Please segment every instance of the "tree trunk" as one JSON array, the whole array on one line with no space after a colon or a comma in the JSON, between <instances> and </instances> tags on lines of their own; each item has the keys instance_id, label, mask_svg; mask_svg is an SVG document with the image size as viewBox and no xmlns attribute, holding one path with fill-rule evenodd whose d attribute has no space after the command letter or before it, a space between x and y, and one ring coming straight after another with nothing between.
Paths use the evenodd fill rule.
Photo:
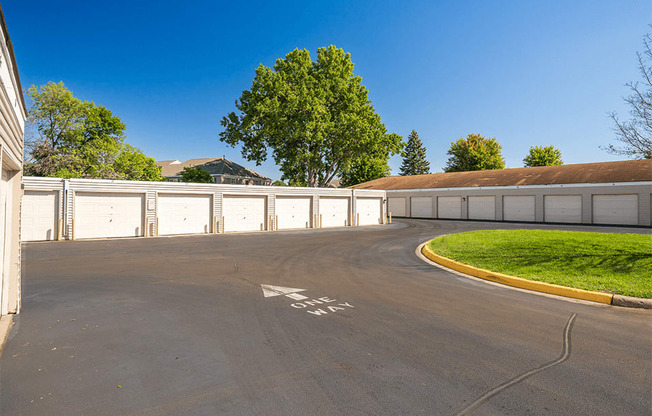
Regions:
<instances>
[{"instance_id":1,"label":"tree trunk","mask_svg":"<svg viewBox=\"0 0 652 416\"><path fill-rule=\"evenodd\" d=\"M316 187L316 183L314 170L310 169L308 171L308 187Z\"/></svg>"}]
</instances>

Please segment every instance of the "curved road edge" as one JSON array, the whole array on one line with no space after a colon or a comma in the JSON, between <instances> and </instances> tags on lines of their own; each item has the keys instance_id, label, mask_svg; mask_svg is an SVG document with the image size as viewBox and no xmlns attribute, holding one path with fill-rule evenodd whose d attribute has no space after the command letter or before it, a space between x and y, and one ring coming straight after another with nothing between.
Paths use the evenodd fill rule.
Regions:
<instances>
[{"instance_id":1,"label":"curved road edge","mask_svg":"<svg viewBox=\"0 0 652 416\"><path fill-rule=\"evenodd\" d=\"M508 286L555 295L577 299L624 307L652 309L652 299L639 298L607 293L567 287L549 283L529 280L517 277L494 272L465 264L437 254L428 247L429 240L423 243L417 250L428 259L436 263L461 273Z\"/></svg>"}]
</instances>

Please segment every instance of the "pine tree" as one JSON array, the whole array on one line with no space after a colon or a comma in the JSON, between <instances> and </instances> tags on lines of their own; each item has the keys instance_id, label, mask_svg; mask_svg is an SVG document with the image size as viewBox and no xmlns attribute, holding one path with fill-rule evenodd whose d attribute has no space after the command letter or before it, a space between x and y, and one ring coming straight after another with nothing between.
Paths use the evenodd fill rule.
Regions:
<instances>
[{"instance_id":1,"label":"pine tree","mask_svg":"<svg viewBox=\"0 0 652 416\"><path fill-rule=\"evenodd\" d=\"M408 137L408 142L404 152L403 153L403 161L400 170L400 175L403 176L425 174L429 173L430 164L426 159L426 150L421 141L416 131L412 130Z\"/></svg>"}]
</instances>

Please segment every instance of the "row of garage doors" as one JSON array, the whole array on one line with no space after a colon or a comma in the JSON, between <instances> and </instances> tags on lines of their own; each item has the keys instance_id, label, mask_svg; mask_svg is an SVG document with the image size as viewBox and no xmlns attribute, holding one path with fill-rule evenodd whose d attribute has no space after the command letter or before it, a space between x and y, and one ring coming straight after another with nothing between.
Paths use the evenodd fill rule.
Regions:
<instances>
[{"instance_id":1,"label":"row of garage doors","mask_svg":"<svg viewBox=\"0 0 652 416\"><path fill-rule=\"evenodd\" d=\"M276 196L275 217L268 217L267 196L223 196L222 201L222 218L213 217L213 194L158 194L155 201L146 201L144 193L76 192L74 196L73 221L72 226L74 239L137 236L154 233L157 226L159 235L209 233L221 230L225 232L242 231L258 231L270 229L290 229L346 226L350 224L350 197L319 197L319 214L313 215L312 196L292 197ZM60 239L59 230L62 226L59 213L59 192L25 191L22 204L22 242ZM358 225L382 224L382 198L356 198L356 221ZM145 216L146 202L155 205L156 218L148 221Z\"/></svg>"},{"instance_id":2,"label":"row of garage doors","mask_svg":"<svg viewBox=\"0 0 652 416\"><path fill-rule=\"evenodd\" d=\"M388 210L393 216L402 217L456 219L462 219L463 205L466 201L468 219L477 220L496 220L496 196L469 196L467 202L466 197L458 196L437 196L436 216L433 211L433 197L410 197L409 216L406 211L406 198L388 198ZM596 224L611 224L634 225L638 224L638 194L624 194L622 195L592 195L592 222ZM582 223L582 199L581 195L544 195L543 222L572 223ZM502 196L503 208L503 221L509 221L535 222L535 196L520 195Z\"/></svg>"}]
</instances>

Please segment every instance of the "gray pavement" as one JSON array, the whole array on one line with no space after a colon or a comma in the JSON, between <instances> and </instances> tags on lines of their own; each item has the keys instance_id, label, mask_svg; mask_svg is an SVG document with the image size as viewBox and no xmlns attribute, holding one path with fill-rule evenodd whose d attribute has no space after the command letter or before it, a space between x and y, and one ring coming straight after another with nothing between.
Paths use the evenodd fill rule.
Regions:
<instances>
[{"instance_id":1,"label":"gray pavement","mask_svg":"<svg viewBox=\"0 0 652 416\"><path fill-rule=\"evenodd\" d=\"M23 248L23 312L16 319L0 362L0 415L9 415L581 415L650 415L652 408L652 312L563 300L492 285L456 275L424 263L413 254L418 244L436 235L475 229L504 228L555 228L646 233L650 230L417 220L400 220L389 226L307 231L25 244ZM260 284L306 289L295 294L264 297Z\"/></svg>"}]
</instances>

